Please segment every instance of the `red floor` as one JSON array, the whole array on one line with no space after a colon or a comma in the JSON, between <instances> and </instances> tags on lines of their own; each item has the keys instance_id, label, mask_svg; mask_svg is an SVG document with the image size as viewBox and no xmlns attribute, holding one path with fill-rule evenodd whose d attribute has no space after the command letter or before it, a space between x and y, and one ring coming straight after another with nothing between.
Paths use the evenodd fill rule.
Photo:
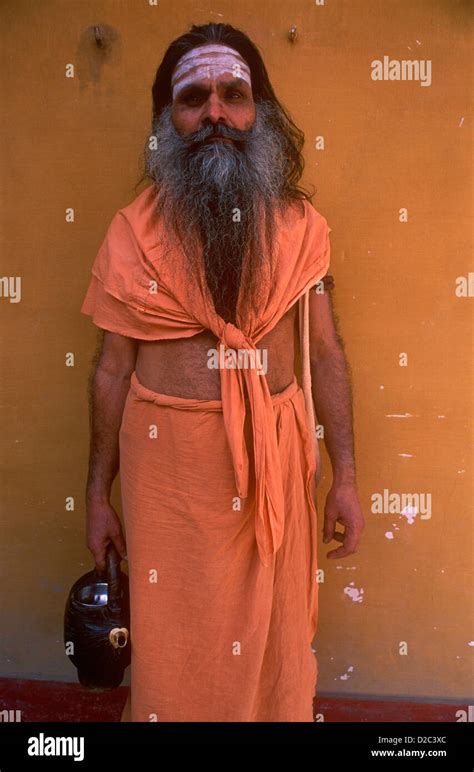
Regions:
<instances>
[{"instance_id":1,"label":"red floor","mask_svg":"<svg viewBox=\"0 0 474 772\"><path fill-rule=\"evenodd\" d=\"M0 710L22 711L20 716L11 715L11 720L20 720L24 722L45 721L77 722L81 721L98 722L119 722L128 687L121 687L115 690L106 692L91 691L83 688L80 684L3 678L0 682ZM320 696L315 702L315 714L324 714L324 721L337 722L456 722L456 710L467 710L467 706L461 704L404 702L389 700L352 699Z\"/></svg>"}]
</instances>

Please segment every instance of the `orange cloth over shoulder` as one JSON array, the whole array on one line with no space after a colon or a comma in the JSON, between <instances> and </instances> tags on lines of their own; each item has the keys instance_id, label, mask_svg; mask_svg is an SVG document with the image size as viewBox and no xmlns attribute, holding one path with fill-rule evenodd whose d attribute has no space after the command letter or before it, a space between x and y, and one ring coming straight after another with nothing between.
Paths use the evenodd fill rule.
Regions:
<instances>
[{"instance_id":1,"label":"orange cloth over shoulder","mask_svg":"<svg viewBox=\"0 0 474 772\"><path fill-rule=\"evenodd\" d=\"M330 260L329 227L325 218L306 200L302 200L303 214L297 205L289 207L284 217L278 216L277 266L271 287L263 292L258 308L243 313L240 296L237 306L236 325L227 322L217 314L202 269L197 280L190 282L183 252L176 249L163 260L165 248L161 222L155 213L155 189L151 185L129 205L119 210L114 216L92 267L92 277L81 311L91 316L98 327L137 339L154 340L188 337L209 329L226 348L256 350L257 342L274 327L293 304L326 274ZM249 462L244 433L246 388L252 416L256 484L255 529L260 559L265 566L281 545L284 531L284 501L279 457L271 396L265 377L254 368L220 368L224 424L232 456L236 487L240 497L247 497Z\"/></svg>"}]
</instances>

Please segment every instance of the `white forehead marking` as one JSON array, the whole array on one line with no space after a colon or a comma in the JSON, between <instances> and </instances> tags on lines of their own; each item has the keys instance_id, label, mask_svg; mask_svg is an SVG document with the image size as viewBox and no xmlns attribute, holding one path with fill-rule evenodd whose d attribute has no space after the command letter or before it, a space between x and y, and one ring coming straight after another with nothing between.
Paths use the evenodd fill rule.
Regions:
<instances>
[{"instance_id":1,"label":"white forehead marking","mask_svg":"<svg viewBox=\"0 0 474 772\"><path fill-rule=\"evenodd\" d=\"M242 78L251 88L251 79L250 70L246 62L235 49L217 44L212 44L193 49L181 57L174 70L171 81L173 99L185 87L197 79L207 79L214 78L226 72L232 73L235 78Z\"/></svg>"}]
</instances>

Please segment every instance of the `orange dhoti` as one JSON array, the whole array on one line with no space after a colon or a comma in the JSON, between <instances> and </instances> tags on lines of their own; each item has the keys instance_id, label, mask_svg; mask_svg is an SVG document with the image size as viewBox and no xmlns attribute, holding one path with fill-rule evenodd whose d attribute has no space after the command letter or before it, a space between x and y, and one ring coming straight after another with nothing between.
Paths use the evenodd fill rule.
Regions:
<instances>
[{"instance_id":1,"label":"orange dhoti","mask_svg":"<svg viewBox=\"0 0 474 772\"><path fill-rule=\"evenodd\" d=\"M220 400L194 400L158 394L139 383L134 372L120 430L121 486L129 567L131 602L131 698L121 720L144 721L312 721L318 663L311 647L317 621L315 459L305 413L304 394L296 379L281 393L271 396L283 479L284 505L284 539L268 567L259 558L255 533L255 478L251 472L247 499L239 499L236 492L232 459L227 443ZM253 470L251 423L247 415L245 434Z\"/></svg>"}]
</instances>

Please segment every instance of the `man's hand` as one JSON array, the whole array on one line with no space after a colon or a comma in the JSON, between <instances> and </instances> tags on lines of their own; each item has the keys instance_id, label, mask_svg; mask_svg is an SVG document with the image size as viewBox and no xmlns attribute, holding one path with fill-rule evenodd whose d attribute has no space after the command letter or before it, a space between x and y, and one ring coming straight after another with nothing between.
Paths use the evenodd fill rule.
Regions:
<instances>
[{"instance_id":1,"label":"man's hand","mask_svg":"<svg viewBox=\"0 0 474 772\"><path fill-rule=\"evenodd\" d=\"M93 555L96 563L96 569L102 574L106 569L106 553L108 545L112 542L122 559L126 559L126 544L123 533L121 522L119 517L108 501L101 499L92 499L87 502L87 528L86 545Z\"/></svg>"},{"instance_id":2,"label":"man's hand","mask_svg":"<svg viewBox=\"0 0 474 772\"><path fill-rule=\"evenodd\" d=\"M325 505L324 527L323 532L325 544L333 539L343 543L339 548L330 551L327 555L328 558L337 559L343 558L357 551L363 529L365 524L355 482L345 483L333 483L328 494ZM335 530L337 521L346 528L343 533Z\"/></svg>"}]
</instances>

